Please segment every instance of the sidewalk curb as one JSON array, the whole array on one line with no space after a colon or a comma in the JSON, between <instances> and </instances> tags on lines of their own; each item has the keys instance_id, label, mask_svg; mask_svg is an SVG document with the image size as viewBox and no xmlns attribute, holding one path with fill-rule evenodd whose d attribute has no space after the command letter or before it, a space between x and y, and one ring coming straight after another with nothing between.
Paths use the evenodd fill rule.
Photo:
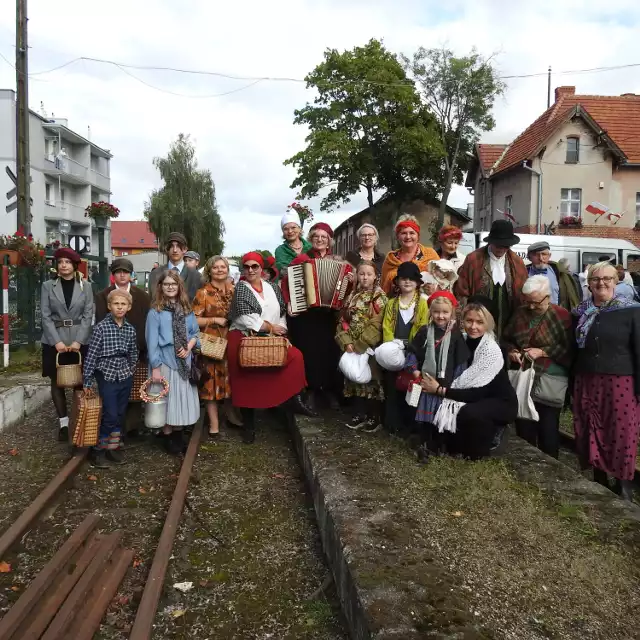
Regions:
<instances>
[{"instance_id":1,"label":"sidewalk curb","mask_svg":"<svg viewBox=\"0 0 640 640\"><path fill-rule=\"evenodd\" d=\"M28 416L34 413L46 402L50 399L51 393L49 385L20 384L11 388L0 391L0 432L18 423Z\"/></svg>"}]
</instances>

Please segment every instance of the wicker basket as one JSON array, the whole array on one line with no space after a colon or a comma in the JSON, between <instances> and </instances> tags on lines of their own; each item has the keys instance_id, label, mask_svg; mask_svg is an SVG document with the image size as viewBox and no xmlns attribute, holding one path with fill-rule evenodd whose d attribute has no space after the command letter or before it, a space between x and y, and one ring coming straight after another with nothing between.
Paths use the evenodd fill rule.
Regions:
<instances>
[{"instance_id":1,"label":"wicker basket","mask_svg":"<svg viewBox=\"0 0 640 640\"><path fill-rule=\"evenodd\" d=\"M82 373L82 357L79 351L78 354L79 362L75 364L61 365L59 363L59 353L56 354L56 372L57 386L61 388L73 388L82 386L83 382Z\"/></svg>"},{"instance_id":2,"label":"wicker basket","mask_svg":"<svg viewBox=\"0 0 640 640\"><path fill-rule=\"evenodd\" d=\"M227 340L219 336L214 336L201 332L199 333L200 345L200 352L204 357L219 361L225 359L227 344Z\"/></svg>"},{"instance_id":3,"label":"wicker basket","mask_svg":"<svg viewBox=\"0 0 640 640\"><path fill-rule=\"evenodd\" d=\"M288 350L291 345L287 338L272 335L267 337L251 336L242 337L239 348L239 365L243 368L258 368L281 367L286 363Z\"/></svg>"},{"instance_id":4,"label":"wicker basket","mask_svg":"<svg viewBox=\"0 0 640 640\"><path fill-rule=\"evenodd\" d=\"M148 367L147 363L139 360L136 365L133 377L133 382L129 398L129 402L141 402L140 392L141 388L148 376Z\"/></svg>"},{"instance_id":5,"label":"wicker basket","mask_svg":"<svg viewBox=\"0 0 640 640\"><path fill-rule=\"evenodd\" d=\"M88 395L82 393L78 395L78 405L75 424L72 426L73 432L73 445L80 447L91 447L97 445L102 411L102 400L98 394Z\"/></svg>"}]
</instances>

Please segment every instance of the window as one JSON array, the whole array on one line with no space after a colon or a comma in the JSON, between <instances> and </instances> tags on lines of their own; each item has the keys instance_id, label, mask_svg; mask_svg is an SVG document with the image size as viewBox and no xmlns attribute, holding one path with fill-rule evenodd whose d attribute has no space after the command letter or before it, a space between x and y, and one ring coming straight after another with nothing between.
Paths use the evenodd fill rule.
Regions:
<instances>
[{"instance_id":1,"label":"window","mask_svg":"<svg viewBox=\"0 0 640 640\"><path fill-rule=\"evenodd\" d=\"M512 211L512 196L510 195L505 197L504 208L504 217L511 221L515 220L514 219Z\"/></svg>"},{"instance_id":2,"label":"window","mask_svg":"<svg viewBox=\"0 0 640 640\"><path fill-rule=\"evenodd\" d=\"M563 217L565 216L580 217L581 207L581 189L572 188L568 189L561 189L561 201L560 212Z\"/></svg>"},{"instance_id":3,"label":"window","mask_svg":"<svg viewBox=\"0 0 640 640\"><path fill-rule=\"evenodd\" d=\"M640 192L636 192L636 222L640 222Z\"/></svg>"},{"instance_id":4,"label":"window","mask_svg":"<svg viewBox=\"0 0 640 640\"><path fill-rule=\"evenodd\" d=\"M64 203L66 202L65 198L66 192L65 193L65 188L60 188L60 199L62 203Z\"/></svg>"},{"instance_id":5,"label":"window","mask_svg":"<svg viewBox=\"0 0 640 640\"><path fill-rule=\"evenodd\" d=\"M579 162L579 137L568 137L567 140L566 163L570 163L575 164Z\"/></svg>"},{"instance_id":6,"label":"window","mask_svg":"<svg viewBox=\"0 0 640 640\"><path fill-rule=\"evenodd\" d=\"M51 204L51 184L46 182L45 187L45 201L47 204Z\"/></svg>"}]
</instances>

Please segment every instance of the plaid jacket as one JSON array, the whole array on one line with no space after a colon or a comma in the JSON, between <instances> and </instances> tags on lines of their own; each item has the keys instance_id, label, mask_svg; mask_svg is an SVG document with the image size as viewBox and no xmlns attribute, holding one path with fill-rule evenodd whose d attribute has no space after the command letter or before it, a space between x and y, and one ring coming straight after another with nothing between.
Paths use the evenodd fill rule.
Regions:
<instances>
[{"instance_id":1,"label":"plaid jacket","mask_svg":"<svg viewBox=\"0 0 640 640\"><path fill-rule=\"evenodd\" d=\"M454 293L461 307L465 306L467 297L476 294L482 294L493 299L492 295L493 283L489 262L488 247L482 247L469 254L458 270L458 279L454 286ZM507 280L509 301L512 313L521 303L521 290L528 277L528 272L522 259L511 250L508 249L506 261Z\"/></svg>"},{"instance_id":2,"label":"plaid jacket","mask_svg":"<svg viewBox=\"0 0 640 640\"><path fill-rule=\"evenodd\" d=\"M537 372L545 371L552 362L567 368L571 367L575 341L573 337L572 316L567 310L557 305L550 304L548 310L538 325L531 330L530 325L530 316L524 307L520 307L513 315L504 330L502 338L503 344L507 351L516 350L521 351L526 348L534 347L542 349L549 357L536 359L534 366Z\"/></svg>"}]
</instances>

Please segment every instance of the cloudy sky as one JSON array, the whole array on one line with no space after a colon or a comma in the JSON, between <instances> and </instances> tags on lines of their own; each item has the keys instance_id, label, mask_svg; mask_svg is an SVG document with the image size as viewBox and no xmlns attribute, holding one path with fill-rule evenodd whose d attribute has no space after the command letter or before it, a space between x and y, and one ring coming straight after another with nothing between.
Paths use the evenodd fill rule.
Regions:
<instances>
[{"instance_id":1,"label":"cloudy sky","mask_svg":"<svg viewBox=\"0 0 640 640\"><path fill-rule=\"evenodd\" d=\"M41 101L49 115L69 118L69 126L85 136L89 125L93 141L112 151L112 201L121 208L123 219L140 219L150 190L161 185L152 163L153 156L165 155L171 142L182 132L192 135L200 165L211 170L216 185L219 207L226 226L225 245L229 254L256 247L274 248L279 240L279 218L296 195L289 187L295 172L281 163L303 147L305 131L292 123L293 111L312 97L302 83L264 81L247 88L248 82L168 71L123 70L112 65L80 61L51 73L37 74L78 57L101 58L123 63L211 71L238 76L303 78L322 58L325 48L348 49L379 37L391 51L411 54L416 48L446 45L463 55L474 45L484 54L496 54L500 73L507 76L545 72L549 65L557 72L640 62L640 4L635 0L604 2L597 0L540 0L528 3L505 0L329 0L247 0L231 3L206 0L112 0L108 3L67 0L63 3L29 0L30 84L30 105L38 111ZM546 77L507 79L508 91L496 108L497 127L483 141L507 143L546 108ZM553 85L576 85L578 93L617 94L640 91L640 66L609 72L554 75ZM0 13L0 54L13 61L15 17L12 10ZM366 205L362 195L334 214L315 216L335 224ZM15 72L0 58L0 88L15 87ZM448 203L464 207L471 197L463 187L456 187Z\"/></svg>"}]
</instances>

